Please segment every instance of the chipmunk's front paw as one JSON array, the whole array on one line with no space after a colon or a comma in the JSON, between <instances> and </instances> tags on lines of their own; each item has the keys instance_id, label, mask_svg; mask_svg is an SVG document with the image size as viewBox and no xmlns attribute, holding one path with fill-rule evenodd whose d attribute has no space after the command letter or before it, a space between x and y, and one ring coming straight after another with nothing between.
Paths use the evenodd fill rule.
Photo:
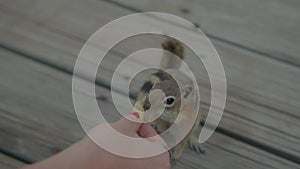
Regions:
<instances>
[{"instance_id":1,"label":"chipmunk's front paw","mask_svg":"<svg viewBox=\"0 0 300 169\"><path fill-rule=\"evenodd\" d=\"M205 153L205 149L206 150L203 144L199 143L198 139L196 138L190 138L188 141L189 148L194 151L198 153Z\"/></svg>"}]
</instances>

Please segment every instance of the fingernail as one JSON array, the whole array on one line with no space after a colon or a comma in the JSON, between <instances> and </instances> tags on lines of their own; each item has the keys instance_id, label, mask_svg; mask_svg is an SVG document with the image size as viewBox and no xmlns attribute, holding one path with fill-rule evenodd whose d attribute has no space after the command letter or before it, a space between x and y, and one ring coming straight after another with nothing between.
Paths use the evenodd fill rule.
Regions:
<instances>
[{"instance_id":1,"label":"fingernail","mask_svg":"<svg viewBox=\"0 0 300 169\"><path fill-rule=\"evenodd\" d=\"M139 119L140 117L138 112L133 112L129 114L136 116L135 117Z\"/></svg>"}]
</instances>

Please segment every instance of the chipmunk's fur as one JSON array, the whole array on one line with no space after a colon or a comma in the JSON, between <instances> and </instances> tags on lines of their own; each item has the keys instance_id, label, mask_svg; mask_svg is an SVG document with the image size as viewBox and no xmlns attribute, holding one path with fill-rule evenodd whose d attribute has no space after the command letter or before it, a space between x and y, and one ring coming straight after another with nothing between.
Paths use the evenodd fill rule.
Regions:
<instances>
[{"instance_id":1,"label":"chipmunk's fur","mask_svg":"<svg viewBox=\"0 0 300 169\"><path fill-rule=\"evenodd\" d=\"M160 117L151 123L155 130L160 134L169 128L174 122L178 116L180 112L180 108L182 101L180 90L174 78L169 74L165 72L160 70L152 75L149 81L145 82L138 95L137 100L135 107L142 107L144 111L148 110L151 106L149 99L149 94L152 90L156 89L160 89L165 93L166 97L173 98L174 100L171 106L166 106L164 111ZM179 69L181 65L180 59L184 60L184 48L180 42L174 39L167 39L162 42L162 47L165 51L162 59L160 67L163 70L168 70L171 72L179 73L181 77L188 79L184 73L180 73ZM178 159L182 151L187 143L189 142L189 147L197 152L203 152L203 149L199 143L196 134L197 128L199 128L200 114L198 112L198 117L195 124L193 128L185 138L177 145L170 151L171 156L173 160ZM195 93L194 91L193 85L187 85L187 87L183 89L183 99ZM178 57L179 58L174 58L174 54ZM172 102L171 98L168 103Z\"/></svg>"}]
</instances>

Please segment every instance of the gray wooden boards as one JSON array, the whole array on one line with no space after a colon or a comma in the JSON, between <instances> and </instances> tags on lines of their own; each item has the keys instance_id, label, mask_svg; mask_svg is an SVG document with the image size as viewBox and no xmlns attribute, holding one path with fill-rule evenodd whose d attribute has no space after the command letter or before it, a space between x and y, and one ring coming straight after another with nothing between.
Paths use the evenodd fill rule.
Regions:
<instances>
[{"instance_id":1,"label":"gray wooden boards","mask_svg":"<svg viewBox=\"0 0 300 169\"><path fill-rule=\"evenodd\" d=\"M234 136L259 147L282 156L299 162L299 106L298 102L299 98L299 86L298 78L300 73L298 68L271 58L266 58L261 55L218 40L213 40L213 42L219 52L224 65L228 84L228 94L226 110L220 125L226 132L231 131ZM93 32L106 23L121 16L132 13L131 11L112 4L101 1L88 0L84 2L79 1L75 1L71 4L66 5L67 1L29 1L23 4L19 1L16 5L11 1L5 1L1 2L1 41L2 47L24 55L27 57L71 74L78 53L84 42ZM155 39L148 39L144 38L137 42L129 42L119 46L110 56L108 60L109 64L105 65L104 69L98 77L97 83L103 86L108 86L109 79L107 77L111 76L113 71L110 67L129 53L137 49L149 46L154 46L159 47L159 41ZM208 102L210 96L209 91L209 85L205 79L205 73L202 73L199 79L201 81L202 95L204 101ZM140 64L136 60L132 64ZM36 15L35 11L39 11L39 15ZM123 74L124 80L127 76ZM29 10L20 10L25 8Z\"/></svg>"},{"instance_id":2,"label":"gray wooden boards","mask_svg":"<svg viewBox=\"0 0 300 169\"><path fill-rule=\"evenodd\" d=\"M0 133L0 137L6 139L0 139L0 149L4 150L29 162L33 162L45 158L58 151L65 148L72 143L80 139L84 134L77 120L73 107L71 96L71 75L57 70L56 69L29 59L25 56L19 55L6 50L1 49L0 67L1 67L0 75L2 80L0 82L0 89L1 97L5 98L0 104L1 128ZM187 150L184 154L178 165L182 168L224 168L224 166L231 168L297 168L299 166L287 160L244 143L219 133L215 133L206 145L208 150L203 156ZM100 93L101 98L107 98L100 101L104 112L111 112L112 103L108 96L110 93L107 89L97 86L97 93Z\"/></svg>"},{"instance_id":3,"label":"gray wooden boards","mask_svg":"<svg viewBox=\"0 0 300 169\"><path fill-rule=\"evenodd\" d=\"M300 43L300 34L298 30L300 29L300 13L299 11L300 5L299 1L295 0L282 1L278 0L274 1L273 0L261 1L256 0L252 1L241 0L243 1L231 0L222 2L217 0L208 1L202 0L184 0L170 1L148 0L133 0L129 1L115 0L104 0L104 1L129 10L136 12L150 11L151 12L163 12L173 14L187 19L200 27L210 38L219 40L242 48L251 51L261 54L264 56L280 60L289 64L299 67L300 61L298 44Z\"/></svg>"}]
</instances>

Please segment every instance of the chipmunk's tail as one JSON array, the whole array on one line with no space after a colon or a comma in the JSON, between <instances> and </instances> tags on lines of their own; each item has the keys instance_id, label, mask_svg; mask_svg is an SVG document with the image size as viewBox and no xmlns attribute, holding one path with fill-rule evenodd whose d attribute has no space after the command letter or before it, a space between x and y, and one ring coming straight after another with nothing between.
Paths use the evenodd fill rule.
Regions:
<instances>
[{"instance_id":1,"label":"chipmunk's tail","mask_svg":"<svg viewBox=\"0 0 300 169\"><path fill-rule=\"evenodd\" d=\"M161 43L162 48L165 50L164 52L160 66L160 68L164 70L167 69L179 69L181 65L181 60L185 59L184 58L184 46L177 40L172 38L168 38ZM175 57L176 56L178 57Z\"/></svg>"}]
</instances>

